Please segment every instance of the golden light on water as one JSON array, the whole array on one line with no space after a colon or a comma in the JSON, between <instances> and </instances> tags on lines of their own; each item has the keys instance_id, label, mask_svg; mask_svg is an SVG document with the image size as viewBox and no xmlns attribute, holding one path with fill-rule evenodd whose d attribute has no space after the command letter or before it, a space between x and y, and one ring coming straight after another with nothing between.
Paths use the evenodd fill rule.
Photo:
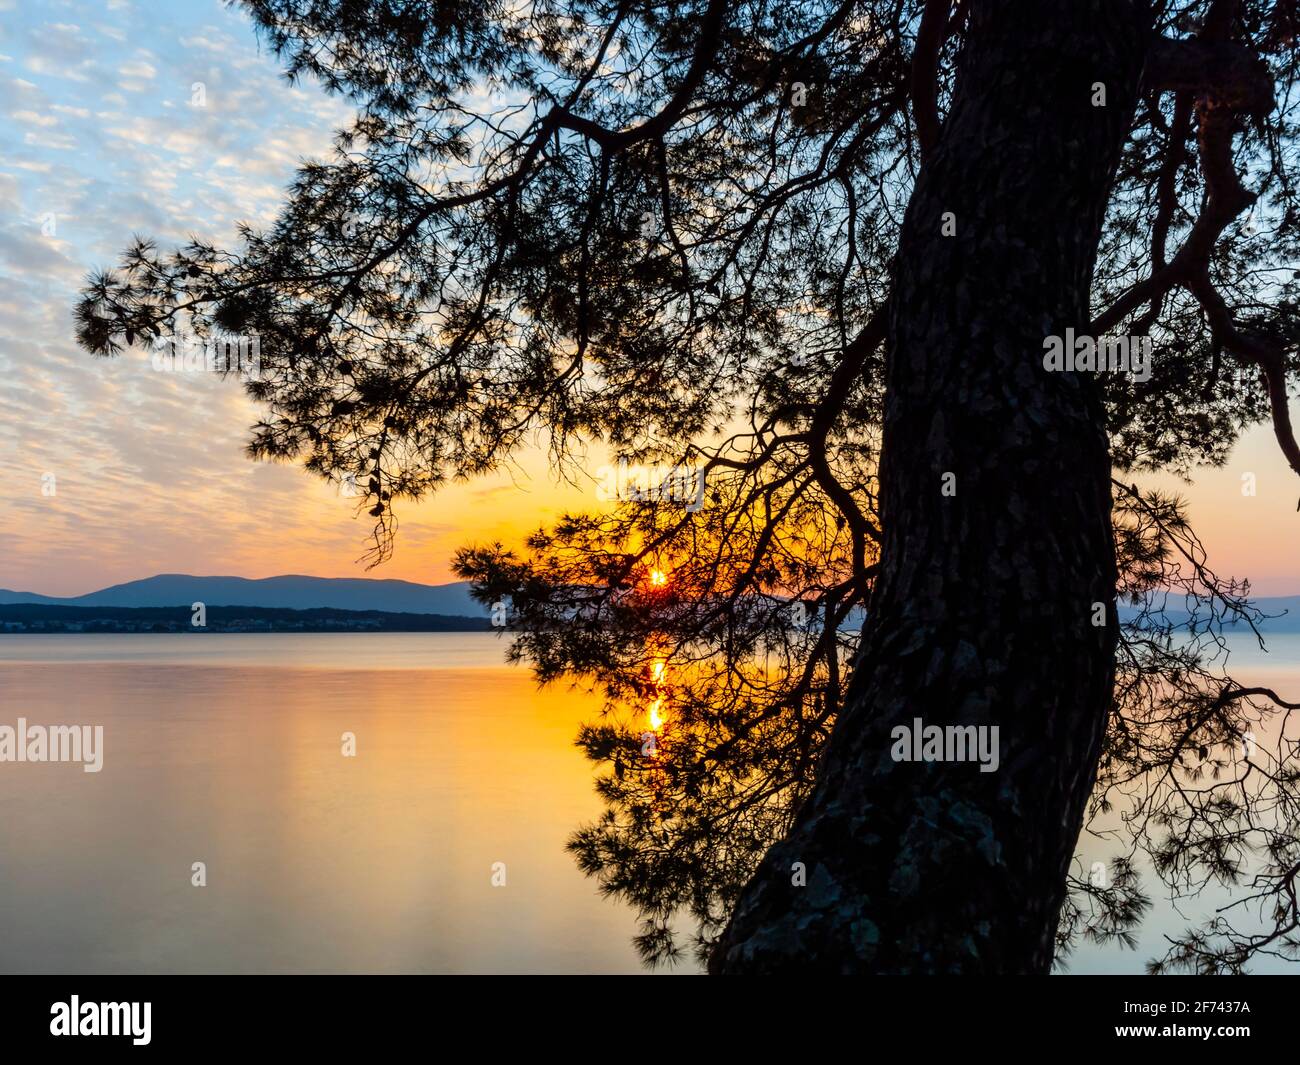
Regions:
<instances>
[{"instance_id":1,"label":"golden light on water","mask_svg":"<svg viewBox=\"0 0 1300 1065\"><path fill-rule=\"evenodd\" d=\"M668 684L669 672L668 668L669 650L666 642L661 636L652 636L648 641L645 649L647 654L644 666L651 690L647 694L649 701L647 712L648 728L657 733L665 726L667 715L666 701L671 693ZM662 587L668 582L667 574L659 569L652 569L649 574L651 586Z\"/></svg>"},{"instance_id":2,"label":"golden light on water","mask_svg":"<svg viewBox=\"0 0 1300 1065\"><path fill-rule=\"evenodd\" d=\"M652 660L650 670L652 682L654 686L654 697L648 711L648 719L650 728L655 731L660 730L664 723L663 705L666 697L665 692L665 684L667 673L667 658L657 657Z\"/></svg>"}]
</instances>

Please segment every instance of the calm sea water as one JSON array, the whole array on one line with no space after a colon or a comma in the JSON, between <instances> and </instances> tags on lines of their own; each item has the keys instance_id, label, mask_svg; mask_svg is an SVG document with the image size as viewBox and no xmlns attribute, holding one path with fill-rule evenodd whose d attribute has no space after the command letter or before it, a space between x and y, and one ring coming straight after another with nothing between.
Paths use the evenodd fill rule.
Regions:
<instances>
[{"instance_id":1,"label":"calm sea water","mask_svg":"<svg viewBox=\"0 0 1300 1065\"><path fill-rule=\"evenodd\" d=\"M578 723L595 715L595 699L560 688L539 691L526 670L503 665L504 644L490 634L0 636L0 723L99 724L105 731L104 766L96 775L69 764L0 764L0 972L642 972L631 943L636 915L579 873L563 846L572 829L600 814L590 765L572 745ZM1162 937L1213 905L1208 897L1180 914L1165 903L1147 920L1138 952L1085 948L1072 959L1071 972L1139 971ZM1300 636L1280 636L1266 657L1243 646L1234 663L1242 680L1300 693ZM207 886L191 886L192 864L206 863ZM357 757L340 754L345 731L356 734ZM492 884L494 863L504 863L505 885Z\"/></svg>"}]
</instances>

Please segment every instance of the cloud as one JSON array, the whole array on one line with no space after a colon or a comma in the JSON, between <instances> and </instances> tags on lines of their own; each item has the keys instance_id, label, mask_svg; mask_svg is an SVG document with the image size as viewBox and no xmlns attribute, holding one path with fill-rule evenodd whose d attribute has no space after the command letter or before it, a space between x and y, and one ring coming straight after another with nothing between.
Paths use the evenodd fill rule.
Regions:
<instances>
[{"instance_id":1,"label":"cloud","mask_svg":"<svg viewBox=\"0 0 1300 1065\"><path fill-rule=\"evenodd\" d=\"M69 151L76 148L76 139L69 135L47 132L45 133L27 133L24 138L24 144L29 146L46 148L63 151Z\"/></svg>"},{"instance_id":2,"label":"cloud","mask_svg":"<svg viewBox=\"0 0 1300 1065\"><path fill-rule=\"evenodd\" d=\"M59 121L56 117L31 111L17 111L11 113L9 117L14 121L23 124L51 127L57 125Z\"/></svg>"},{"instance_id":3,"label":"cloud","mask_svg":"<svg viewBox=\"0 0 1300 1065\"><path fill-rule=\"evenodd\" d=\"M76 81L86 82L90 80L90 68L92 64L88 61L75 65L71 65L57 61L41 55L32 55L27 58L24 64L26 69L36 74L51 77L61 77Z\"/></svg>"},{"instance_id":4,"label":"cloud","mask_svg":"<svg viewBox=\"0 0 1300 1065\"><path fill-rule=\"evenodd\" d=\"M117 68L118 74L124 78L153 80L157 73L156 68L146 61L137 59L123 64Z\"/></svg>"}]
</instances>

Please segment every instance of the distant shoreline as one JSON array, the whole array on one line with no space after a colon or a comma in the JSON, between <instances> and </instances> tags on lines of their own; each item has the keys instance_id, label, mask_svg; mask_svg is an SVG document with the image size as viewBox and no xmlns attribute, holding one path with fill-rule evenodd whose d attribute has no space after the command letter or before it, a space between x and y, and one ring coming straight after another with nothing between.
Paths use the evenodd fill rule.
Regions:
<instances>
[{"instance_id":1,"label":"distant shoreline","mask_svg":"<svg viewBox=\"0 0 1300 1065\"><path fill-rule=\"evenodd\" d=\"M170 607L85 607L36 604L0 605L0 635L166 634L241 633L404 632L493 632L490 619L455 615L346 610L335 608L301 609L207 605L199 616L189 604Z\"/></svg>"}]
</instances>

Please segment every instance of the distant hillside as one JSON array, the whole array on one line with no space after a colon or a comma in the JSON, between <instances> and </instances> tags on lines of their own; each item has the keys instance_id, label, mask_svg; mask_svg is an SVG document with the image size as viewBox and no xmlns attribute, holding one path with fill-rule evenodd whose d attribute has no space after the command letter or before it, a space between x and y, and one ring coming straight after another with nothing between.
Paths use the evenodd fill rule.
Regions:
<instances>
[{"instance_id":1,"label":"distant hillside","mask_svg":"<svg viewBox=\"0 0 1300 1065\"><path fill-rule=\"evenodd\" d=\"M1300 596L1261 597L1254 600L1255 605L1267 616L1258 626L1262 634L1300 633ZM1176 623L1187 616L1180 605L1182 601L1171 598L1167 608L1169 618ZM1137 610L1121 603L1119 610L1121 621L1126 621L1135 616ZM1249 632L1248 626L1241 624L1225 626L1228 632Z\"/></svg>"},{"instance_id":2,"label":"distant hillside","mask_svg":"<svg viewBox=\"0 0 1300 1065\"><path fill-rule=\"evenodd\" d=\"M117 585L77 597L53 597L27 592L0 590L0 604L40 604L48 606L169 607L201 602L208 606L238 606L301 610L318 608L483 617L490 612L470 598L468 583L461 582L436 586L392 579L334 578L288 575L253 580L239 577L166 574Z\"/></svg>"},{"instance_id":3,"label":"distant hillside","mask_svg":"<svg viewBox=\"0 0 1300 1065\"><path fill-rule=\"evenodd\" d=\"M1300 596L1279 597L1263 598L1257 601L1264 613L1270 615L1285 615L1280 617L1271 617L1262 623L1261 630L1267 632L1300 632Z\"/></svg>"}]
</instances>

